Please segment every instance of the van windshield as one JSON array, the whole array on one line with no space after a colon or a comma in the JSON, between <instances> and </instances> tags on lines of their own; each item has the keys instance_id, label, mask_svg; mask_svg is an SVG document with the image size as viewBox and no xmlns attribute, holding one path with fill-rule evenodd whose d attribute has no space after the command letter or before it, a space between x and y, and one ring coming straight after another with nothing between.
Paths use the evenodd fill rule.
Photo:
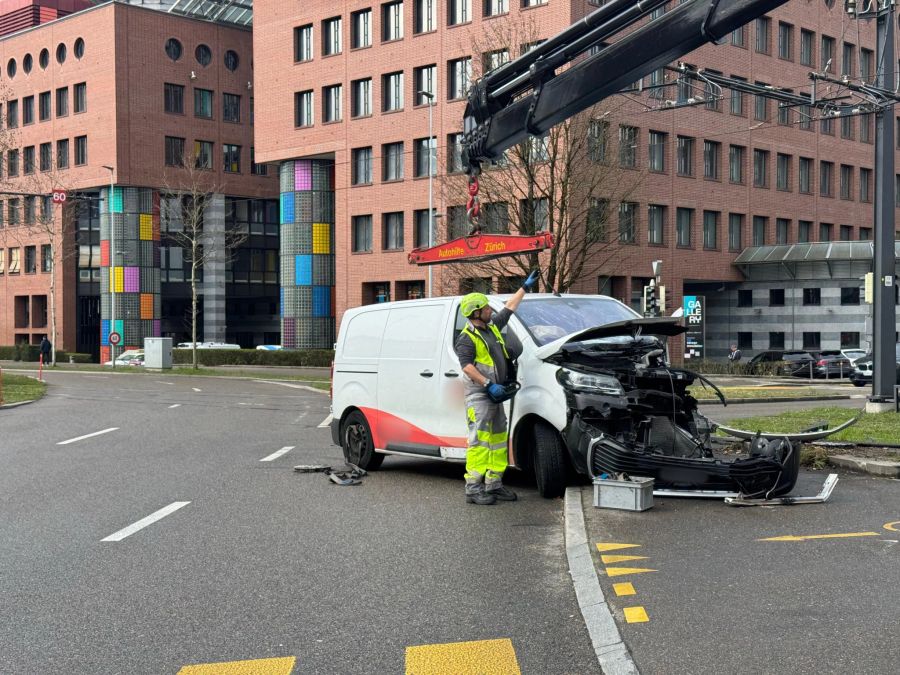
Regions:
<instances>
[{"instance_id":1,"label":"van windshield","mask_svg":"<svg viewBox=\"0 0 900 675\"><path fill-rule=\"evenodd\" d=\"M514 314L527 329L538 346L542 346L567 335L598 326L639 317L636 312L612 299L600 296L594 297L556 297L530 298L526 296Z\"/></svg>"}]
</instances>

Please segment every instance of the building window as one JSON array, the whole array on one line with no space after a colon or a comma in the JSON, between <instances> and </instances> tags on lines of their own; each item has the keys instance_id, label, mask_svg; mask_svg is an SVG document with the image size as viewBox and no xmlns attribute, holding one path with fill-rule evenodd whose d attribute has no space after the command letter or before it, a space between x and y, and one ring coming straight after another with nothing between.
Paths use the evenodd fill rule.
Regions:
<instances>
[{"instance_id":1,"label":"building window","mask_svg":"<svg viewBox=\"0 0 900 675\"><path fill-rule=\"evenodd\" d=\"M34 146L28 146L23 149L23 173L26 175L32 174L35 169L35 150Z\"/></svg>"},{"instance_id":2,"label":"building window","mask_svg":"<svg viewBox=\"0 0 900 675\"><path fill-rule=\"evenodd\" d=\"M382 80L383 99L382 104L382 111L385 112L400 110L404 108L403 91L404 72L400 71L383 75Z\"/></svg>"},{"instance_id":3,"label":"building window","mask_svg":"<svg viewBox=\"0 0 900 675\"><path fill-rule=\"evenodd\" d=\"M871 187L872 169L860 168L859 179L859 198L861 202L871 202Z\"/></svg>"},{"instance_id":4,"label":"building window","mask_svg":"<svg viewBox=\"0 0 900 675\"><path fill-rule=\"evenodd\" d=\"M174 114L184 114L184 86L174 84L164 83L164 112Z\"/></svg>"},{"instance_id":5,"label":"building window","mask_svg":"<svg viewBox=\"0 0 900 675\"><path fill-rule=\"evenodd\" d=\"M322 42L323 56L335 55L342 52L342 17L334 17L322 21Z\"/></svg>"},{"instance_id":6,"label":"building window","mask_svg":"<svg viewBox=\"0 0 900 675\"><path fill-rule=\"evenodd\" d=\"M632 202L621 202L619 206L619 241L623 243L635 243L636 239L636 224L637 204Z\"/></svg>"},{"instance_id":7,"label":"building window","mask_svg":"<svg viewBox=\"0 0 900 675\"><path fill-rule=\"evenodd\" d=\"M820 61L820 70L826 72L830 71L832 74L836 72L836 68L833 62L835 42L834 38L826 36L822 36L821 40Z\"/></svg>"},{"instance_id":8,"label":"building window","mask_svg":"<svg viewBox=\"0 0 900 675\"><path fill-rule=\"evenodd\" d=\"M859 230L859 241L867 241L871 240L872 236L872 228L860 227Z\"/></svg>"},{"instance_id":9,"label":"building window","mask_svg":"<svg viewBox=\"0 0 900 675\"><path fill-rule=\"evenodd\" d=\"M483 61L483 73L486 74L509 62L509 49L500 49L486 52L482 55Z\"/></svg>"},{"instance_id":10,"label":"building window","mask_svg":"<svg viewBox=\"0 0 900 675\"><path fill-rule=\"evenodd\" d=\"M403 179L404 159L404 144L400 142L382 145L382 159L383 163L382 172L382 181L394 181Z\"/></svg>"},{"instance_id":11,"label":"building window","mask_svg":"<svg viewBox=\"0 0 900 675\"><path fill-rule=\"evenodd\" d=\"M447 135L447 173L461 173L464 169L462 162L462 147L463 133L455 133Z\"/></svg>"},{"instance_id":12,"label":"building window","mask_svg":"<svg viewBox=\"0 0 900 675\"><path fill-rule=\"evenodd\" d=\"M165 164L168 166L184 166L184 156L185 138L165 136Z\"/></svg>"},{"instance_id":13,"label":"building window","mask_svg":"<svg viewBox=\"0 0 900 675\"><path fill-rule=\"evenodd\" d=\"M812 179L811 175L812 171L812 164L813 160L811 158L799 157L799 173L798 188L800 193L811 194L811 187Z\"/></svg>"},{"instance_id":14,"label":"building window","mask_svg":"<svg viewBox=\"0 0 900 675\"><path fill-rule=\"evenodd\" d=\"M20 223L20 215L19 198L10 198L7 203L8 208L7 211L8 216L7 220L10 225L16 225ZM10 267L9 265L10 272L18 272L18 260L16 260L16 267L14 271L12 268L12 260L10 260ZM18 258L18 249L16 249L16 258ZM14 249L10 249L11 253Z\"/></svg>"},{"instance_id":15,"label":"building window","mask_svg":"<svg viewBox=\"0 0 900 675\"><path fill-rule=\"evenodd\" d=\"M806 66L813 66L814 54L814 33L805 29L801 29L800 36L800 64Z\"/></svg>"},{"instance_id":16,"label":"building window","mask_svg":"<svg viewBox=\"0 0 900 675\"><path fill-rule=\"evenodd\" d=\"M27 274L35 274L37 269L36 254L36 246L24 246L24 272Z\"/></svg>"},{"instance_id":17,"label":"building window","mask_svg":"<svg viewBox=\"0 0 900 675\"><path fill-rule=\"evenodd\" d=\"M854 170L852 166L841 164L840 167L840 199L851 200L853 199L853 192L852 179Z\"/></svg>"},{"instance_id":18,"label":"building window","mask_svg":"<svg viewBox=\"0 0 900 675\"><path fill-rule=\"evenodd\" d=\"M788 126L792 124L792 117L790 104L779 102L777 109L777 120L779 125Z\"/></svg>"},{"instance_id":19,"label":"building window","mask_svg":"<svg viewBox=\"0 0 900 675\"><path fill-rule=\"evenodd\" d=\"M196 117L211 119L213 115L212 107L213 105L213 92L210 90L194 88L194 113Z\"/></svg>"},{"instance_id":20,"label":"building window","mask_svg":"<svg viewBox=\"0 0 900 675\"><path fill-rule=\"evenodd\" d=\"M649 131L649 153L648 170L653 171L661 172L665 171L665 147L667 134L655 131Z\"/></svg>"},{"instance_id":21,"label":"building window","mask_svg":"<svg viewBox=\"0 0 900 675\"><path fill-rule=\"evenodd\" d=\"M732 213L729 216L729 230L728 234L729 238L729 251L742 251L742 234L744 219L744 215Z\"/></svg>"},{"instance_id":22,"label":"building window","mask_svg":"<svg viewBox=\"0 0 900 675\"><path fill-rule=\"evenodd\" d=\"M471 0L450 0L449 5L449 12L448 23L450 26L468 23L471 19L472 14L471 7Z\"/></svg>"},{"instance_id":23,"label":"building window","mask_svg":"<svg viewBox=\"0 0 900 675\"><path fill-rule=\"evenodd\" d=\"M354 80L351 84L351 114L353 118L370 116L372 113L372 92L371 79Z\"/></svg>"},{"instance_id":24,"label":"building window","mask_svg":"<svg viewBox=\"0 0 900 675\"><path fill-rule=\"evenodd\" d=\"M358 49L371 46L372 42L371 30L372 24L372 10L370 8L351 13L351 49Z\"/></svg>"},{"instance_id":25,"label":"building window","mask_svg":"<svg viewBox=\"0 0 900 675\"><path fill-rule=\"evenodd\" d=\"M860 142L868 143L872 143L872 123L873 117L872 113L864 113L860 115Z\"/></svg>"},{"instance_id":26,"label":"building window","mask_svg":"<svg viewBox=\"0 0 900 675\"><path fill-rule=\"evenodd\" d=\"M840 225L839 234L839 239L842 241L852 241L853 227L850 225Z\"/></svg>"},{"instance_id":27,"label":"building window","mask_svg":"<svg viewBox=\"0 0 900 675\"><path fill-rule=\"evenodd\" d=\"M372 183L372 147L364 147L362 148L356 148L351 151L352 159L352 185L364 185Z\"/></svg>"},{"instance_id":28,"label":"building window","mask_svg":"<svg viewBox=\"0 0 900 675\"><path fill-rule=\"evenodd\" d=\"M588 137L588 155L590 160L597 163L602 163L607 161L607 155L609 136L609 123L602 120L592 119L589 124Z\"/></svg>"},{"instance_id":29,"label":"building window","mask_svg":"<svg viewBox=\"0 0 900 675\"><path fill-rule=\"evenodd\" d=\"M486 17L497 16L508 12L508 0L484 0L483 5L483 15Z\"/></svg>"},{"instance_id":30,"label":"building window","mask_svg":"<svg viewBox=\"0 0 900 675\"><path fill-rule=\"evenodd\" d=\"M799 108L799 123L798 128L802 130L812 130L812 108L808 105L801 105Z\"/></svg>"},{"instance_id":31,"label":"building window","mask_svg":"<svg viewBox=\"0 0 900 675\"><path fill-rule=\"evenodd\" d=\"M754 118L759 121L769 121L769 108L768 99L764 96L756 95L754 98ZM765 83L759 82L755 82L759 86L767 86Z\"/></svg>"},{"instance_id":32,"label":"building window","mask_svg":"<svg viewBox=\"0 0 900 675\"><path fill-rule=\"evenodd\" d=\"M786 191L790 190L791 155L786 155L778 152L776 160L776 186L778 190Z\"/></svg>"},{"instance_id":33,"label":"building window","mask_svg":"<svg viewBox=\"0 0 900 675\"><path fill-rule=\"evenodd\" d=\"M743 172L745 148L742 146L730 145L729 150L729 179L731 183L740 184L744 182Z\"/></svg>"},{"instance_id":34,"label":"building window","mask_svg":"<svg viewBox=\"0 0 900 675\"><path fill-rule=\"evenodd\" d=\"M414 140L414 177L427 176L430 168L431 175L436 175L437 163L437 155L436 138L424 138Z\"/></svg>"},{"instance_id":35,"label":"building window","mask_svg":"<svg viewBox=\"0 0 900 675\"><path fill-rule=\"evenodd\" d=\"M705 109L720 112L721 110L721 102L722 94L720 88L709 81L705 81L704 84ZM721 75L722 73L707 68L707 73L715 75Z\"/></svg>"},{"instance_id":36,"label":"building window","mask_svg":"<svg viewBox=\"0 0 900 675\"><path fill-rule=\"evenodd\" d=\"M414 30L416 34L431 32L436 29L436 18L437 10L436 6L437 0L415 0L414 11Z\"/></svg>"},{"instance_id":37,"label":"building window","mask_svg":"<svg viewBox=\"0 0 900 675\"><path fill-rule=\"evenodd\" d=\"M752 225L752 246L762 246L766 245L766 233L768 225L768 218L761 216L753 216Z\"/></svg>"},{"instance_id":38,"label":"building window","mask_svg":"<svg viewBox=\"0 0 900 675\"><path fill-rule=\"evenodd\" d=\"M785 332L769 332L769 349L784 349L785 339Z\"/></svg>"},{"instance_id":39,"label":"building window","mask_svg":"<svg viewBox=\"0 0 900 675\"><path fill-rule=\"evenodd\" d=\"M721 143L710 141L704 141L704 178L714 180L719 180L720 176Z\"/></svg>"},{"instance_id":40,"label":"building window","mask_svg":"<svg viewBox=\"0 0 900 675\"><path fill-rule=\"evenodd\" d=\"M82 113L86 112L87 108L86 83L79 83L74 85L73 89L74 107L74 113Z\"/></svg>"},{"instance_id":41,"label":"building window","mask_svg":"<svg viewBox=\"0 0 900 675\"><path fill-rule=\"evenodd\" d=\"M703 243L704 249L710 250L714 250L718 248L718 232L720 213L716 211L703 211Z\"/></svg>"},{"instance_id":42,"label":"building window","mask_svg":"<svg viewBox=\"0 0 900 675\"><path fill-rule=\"evenodd\" d=\"M855 46L852 44L844 42L842 48L842 53L841 74L850 77L855 77L854 66L854 56Z\"/></svg>"},{"instance_id":43,"label":"building window","mask_svg":"<svg viewBox=\"0 0 900 675\"><path fill-rule=\"evenodd\" d=\"M743 92L737 89L732 89L731 91L730 108L731 115L743 116L745 114L744 109L744 97ZM745 79L736 76L732 76L734 80L743 80Z\"/></svg>"},{"instance_id":44,"label":"building window","mask_svg":"<svg viewBox=\"0 0 900 675\"><path fill-rule=\"evenodd\" d=\"M693 209L679 207L676 211L676 242L678 247L692 247L692 233Z\"/></svg>"},{"instance_id":45,"label":"building window","mask_svg":"<svg viewBox=\"0 0 900 675\"><path fill-rule=\"evenodd\" d=\"M821 304L821 290L818 288L803 288L802 302L804 306L817 306Z\"/></svg>"},{"instance_id":46,"label":"building window","mask_svg":"<svg viewBox=\"0 0 900 675\"><path fill-rule=\"evenodd\" d=\"M194 154L195 168L200 169L213 169L213 141L196 140L194 143Z\"/></svg>"},{"instance_id":47,"label":"building window","mask_svg":"<svg viewBox=\"0 0 900 675\"><path fill-rule=\"evenodd\" d=\"M840 118L841 138L846 139L853 139L854 135L853 124L853 117L849 115L844 115Z\"/></svg>"},{"instance_id":48,"label":"building window","mask_svg":"<svg viewBox=\"0 0 900 675\"><path fill-rule=\"evenodd\" d=\"M764 150L754 149L753 153L754 157L754 187L763 188L768 188L768 170L769 152Z\"/></svg>"},{"instance_id":49,"label":"building window","mask_svg":"<svg viewBox=\"0 0 900 675\"><path fill-rule=\"evenodd\" d=\"M793 60L793 26L783 22L779 22L778 43L778 58L785 60Z\"/></svg>"},{"instance_id":50,"label":"building window","mask_svg":"<svg viewBox=\"0 0 900 675\"><path fill-rule=\"evenodd\" d=\"M737 292L737 308L747 308L753 306L753 294L751 289L739 289Z\"/></svg>"},{"instance_id":51,"label":"building window","mask_svg":"<svg viewBox=\"0 0 900 675\"><path fill-rule=\"evenodd\" d=\"M404 228L404 216L403 212L384 213L382 217L383 223L383 229L382 246L383 250L402 250L404 246L403 234Z\"/></svg>"},{"instance_id":52,"label":"building window","mask_svg":"<svg viewBox=\"0 0 900 675\"><path fill-rule=\"evenodd\" d=\"M431 223L429 219L429 213L427 209L414 210L414 237L413 246L417 248L429 246L433 243L429 234ZM432 220L434 215L434 210L432 210Z\"/></svg>"},{"instance_id":53,"label":"building window","mask_svg":"<svg viewBox=\"0 0 900 675\"><path fill-rule=\"evenodd\" d=\"M731 36L731 43L733 46L742 47L742 48L746 46L746 26L742 26L732 31Z\"/></svg>"},{"instance_id":54,"label":"building window","mask_svg":"<svg viewBox=\"0 0 900 675\"><path fill-rule=\"evenodd\" d=\"M7 104L7 124L8 128L17 128L19 123L19 100L10 100Z\"/></svg>"},{"instance_id":55,"label":"building window","mask_svg":"<svg viewBox=\"0 0 900 675\"><path fill-rule=\"evenodd\" d=\"M52 105L51 92L47 91L39 94L39 121L45 121L50 120L52 112Z\"/></svg>"},{"instance_id":56,"label":"building window","mask_svg":"<svg viewBox=\"0 0 900 675\"><path fill-rule=\"evenodd\" d=\"M404 27L403 20L403 1L391 2L382 5L382 40L386 42L388 41L399 40L403 38Z\"/></svg>"},{"instance_id":57,"label":"building window","mask_svg":"<svg viewBox=\"0 0 900 675\"><path fill-rule=\"evenodd\" d=\"M466 97L471 83L471 76L472 62L471 57L466 57L461 59L452 60L448 62L448 99L453 100L462 99Z\"/></svg>"},{"instance_id":58,"label":"building window","mask_svg":"<svg viewBox=\"0 0 900 675\"><path fill-rule=\"evenodd\" d=\"M312 126L314 122L314 112L313 107L314 103L312 90L309 90L295 93L295 127L305 127Z\"/></svg>"},{"instance_id":59,"label":"building window","mask_svg":"<svg viewBox=\"0 0 900 675\"><path fill-rule=\"evenodd\" d=\"M780 245L784 245L788 243L789 239L790 220L782 218L776 218L776 244Z\"/></svg>"},{"instance_id":60,"label":"building window","mask_svg":"<svg viewBox=\"0 0 900 675\"><path fill-rule=\"evenodd\" d=\"M328 86L323 89L323 122L327 123L341 121L342 117L342 85L338 85Z\"/></svg>"},{"instance_id":61,"label":"building window","mask_svg":"<svg viewBox=\"0 0 900 675\"><path fill-rule=\"evenodd\" d=\"M19 175L19 151L14 149L7 152L7 173L9 177L14 177Z\"/></svg>"},{"instance_id":62,"label":"building window","mask_svg":"<svg viewBox=\"0 0 900 675\"><path fill-rule=\"evenodd\" d=\"M239 123L241 120L241 96L227 93L223 93L223 121L228 122Z\"/></svg>"},{"instance_id":63,"label":"building window","mask_svg":"<svg viewBox=\"0 0 900 675\"><path fill-rule=\"evenodd\" d=\"M773 288L769 290L769 306L785 306L785 290L782 288Z\"/></svg>"},{"instance_id":64,"label":"building window","mask_svg":"<svg viewBox=\"0 0 900 675\"><path fill-rule=\"evenodd\" d=\"M36 219L36 208L35 210L36 202L34 196L29 195L24 197L24 222L27 224L34 224Z\"/></svg>"},{"instance_id":65,"label":"building window","mask_svg":"<svg viewBox=\"0 0 900 675\"><path fill-rule=\"evenodd\" d=\"M52 247L46 244L41 246L41 272L48 273L52 270Z\"/></svg>"},{"instance_id":66,"label":"building window","mask_svg":"<svg viewBox=\"0 0 900 675\"><path fill-rule=\"evenodd\" d=\"M212 62L212 52L209 46L205 44L199 44L195 50L195 58L199 65L205 68Z\"/></svg>"},{"instance_id":67,"label":"building window","mask_svg":"<svg viewBox=\"0 0 900 675\"><path fill-rule=\"evenodd\" d=\"M619 126L619 162L620 166L630 168L636 167L637 148L638 138L638 128L631 126Z\"/></svg>"},{"instance_id":68,"label":"building window","mask_svg":"<svg viewBox=\"0 0 900 675\"><path fill-rule=\"evenodd\" d=\"M52 170L52 144L48 142L40 144L39 155L40 169L43 173Z\"/></svg>"},{"instance_id":69,"label":"building window","mask_svg":"<svg viewBox=\"0 0 900 675\"><path fill-rule=\"evenodd\" d=\"M841 349L860 349L860 332L840 332L840 345Z\"/></svg>"},{"instance_id":70,"label":"building window","mask_svg":"<svg viewBox=\"0 0 900 675\"><path fill-rule=\"evenodd\" d=\"M17 246L16 248L11 248L7 251L9 252L7 269L10 274L20 274L20 250ZM0 249L0 254L2 254L2 249ZM18 224L18 215L16 221ZM12 223L11 218L10 221Z\"/></svg>"},{"instance_id":71,"label":"building window","mask_svg":"<svg viewBox=\"0 0 900 675\"><path fill-rule=\"evenodd\" d=\"M678 162L678 176L694 176L694 139L687 136L678 136L676 140L675 152Z\"/></svg>"},{"instance_id":72,"label":"building window","mask_svg":"<svg viewBox=\"0 0 900 675\"><path fill-rule=\"evenodd\" d=\"M252 145L250 149L251 173L253 175L260 176L264 176L268 175L268 166L264 163L257 163L255 157L255 149ZM269 232L265 233L269 235Z\"/></svg>"},{"instance_id":73,"label":"building window","mask_svg":"<svg viewBox=\"0 0 900 675\"><path fill-rule=\"evenodd\" d=\"M648 206L648 243L653 244L660 245L664 244L664 231L665 213L666 207L661 205L654 205L652 204Z\"/></svg>"},{"instance_id":74,"label":"building window","mask_svg":"<svg viewBox=\"0 0 900 675\"><path fill-rule=\"evenodd\" d=\"M352 216L352 239L351 248L353 253L366 252L372 252L372 215Z\"/></svg>"},{"instance_id":75,"label":"building window","mask_svg":"<svg viewBox=\"0 0 900 675\"><path fill-rule=\"evenodd\" d=\"M56 117L64 117L68 115L68 87L62 87L57 89L56 90Z\"/></svg>"},{"instance_id":76,"label":"building window","mask_svg":"<svg viewBox=\"0 0 900 675\"><path fill-rule=\"evenodd\" d=\"M436 95L436 65L430 65L414 68L414 85L416 89L414 99L416 105L427 105L430 100L425 94L431 94L434 98Z\"/></svg>"},{"instance_id":77,"label":"building window","mask_svg":"<svg viewBox=\"0 0 900 675\"><path fill-rule=\"evenodd\" d=\"M590 197L587 210L585 239L588 244L599 242L603 242L607 240L607 227L610 211L609 200L594 197Z\"/></svg>"},{"instance_id":78,"label":"building window","mask_svg":"<svg viewBox=\"0 0 900 675\"><path fill-rule=\"evenodd\" d=\"M873 66L874 62L874 53L871 49L861 48L860 51L860 77L867 83L872 83L874 74Z\"/></svg>"},{"instance_id":79,"label":"building window","mask_svg":"<svg viewBox=\"0 0 900 675\"><path fill-rule=\"evenodd\" d=\"M310 24L294 28L294 58L295 62L302 62L312 60L313 56L313 26Z\"/></svg>"},{"instance_id":80,"label":"building window","mask_svg":"<svg viewBox=\"0 0 900 675\"><path fill-rule=\"evenodd\" d=\"M820 223L819 230L819 241L823 242L827 242L833 240L833 224L829 223Z\"/></svg>"},{"instance_id":81,"label":"building window","mask_svg":"<svg viewBox=\"0 0 900 675\"><path fill-rule=\"evenodd\" d=\"M798 243L809 243L811 240L813 222L801 220L798 223Z\"/></svg>"},{"instance_id":82,"label":"building window","mask_svg":"<svg viewBox=\"0 0 900 675\"><path fill-rule=\"evenodd\" d=\"M240 173L241 171L240 164L241 146L234 144L223 144L223 153L224 171L227 173Z\"/></svg>"},{"instance_id":83,"label":"building window","mask_svg":"<svg viewBox=\"0 0 900 675\"><path fill-rule=\"evenodd\" d=\"M498 234L497 233L505 234L509 232L509 211L507 202L494 202L484 204L482 224L485 232Z\"/></svg>"},{"instance_id":84,"label":"building window","mask_svg":"<svg viewBox=\"0 0 900 675\"><path fill-rule=\"evenodd\" d=\"M833 197L833 176L834 162L820 161L820 195L824 197Z\"/></svg>"},{"instance_id":85,"label":"building window","mask_svg":"<svg viewBox=\"0 0 900 675\"><path fill-rule=\"evenodd\" d=\"M34 96L27 96L22 99L23 111L23 125L28 125L34 123Z\"/></svg>"},{"instance_id":86,"label":"building window","mask_svg":"<svg viewBox=\"0 0 900 675\"><path fill-rule=\"evenodd\" d=\"M814 350L816 351L821 349L821 334L818 332L803 332L803 350Z\"/></svg>"},{"instance_id":87,"label":"building window","mask_svg":"<svg viewBox=\"0 0 900 675\"><path fill-rule=\"evenodd\" d=\"M767 54L770 52L770 28L771 20L766 17L761 17L756 19L756 41L755 48L756 52Z\"/></svg>"},{"instance_id":88,"label":"building window","mask_svg":"<svg viewBox=\"0 0 900 675\"><path fill-rule=\"evenodd\" d=\"M61 139L57 141L56 155L57 157L57 169L67 169L69 166L69 139Z\"/></svg>"}]
</instances>

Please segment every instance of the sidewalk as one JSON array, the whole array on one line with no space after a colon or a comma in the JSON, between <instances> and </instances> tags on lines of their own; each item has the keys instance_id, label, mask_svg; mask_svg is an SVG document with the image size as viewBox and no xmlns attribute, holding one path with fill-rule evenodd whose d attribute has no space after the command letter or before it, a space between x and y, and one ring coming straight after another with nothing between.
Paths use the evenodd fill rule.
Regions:
<instances>
[{"instance_id":1,"label":"sidewalk","mask_svg":"<svg viewBox=\"0 0 900 675\"><path fill-rule=\"evenodd\" d=\"M262 376L277 374L301 377L312 377L328 379L330 375L330 368L324 367L265 366L256 365L224 365L212 367L200 366L196 374L203 375L205 371L241 371L247 373L256 373ZM58 363L56 367L44 366L45 372L63 371L108 372L114 371L111 366L101 366L97 364L80 364ZM39 366L38 362L12 361L0 361L0 368L11 371L21 370L32 371L37 371ZM136 372L144 372L143 368L128 366L117 366L115 372L119 373ZM189 368L188 364L176 364L175 368Z\"/></svg>"}]
</instances>

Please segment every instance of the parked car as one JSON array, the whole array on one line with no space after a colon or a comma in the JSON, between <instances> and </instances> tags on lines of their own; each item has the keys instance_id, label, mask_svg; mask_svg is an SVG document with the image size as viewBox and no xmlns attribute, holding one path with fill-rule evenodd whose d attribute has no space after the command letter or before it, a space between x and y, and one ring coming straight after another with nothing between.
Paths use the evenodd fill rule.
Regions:
<instances>
[{"instance_id":1,"label":"parked car","mask_svg":"<svg viewBox=\"0 0 900 675\"><path fill-rule=\"evenodd\" d=\"M240 345L218 342L196 342L197 349L241 349ZM176 345L176 349L193 349L193 342L183 342Z\"/></svg>"},{"instance_id":2,"label":"parked car","mask_svg":"<svg viewBox=\"0 0 900 675\"><path fill-rule=\"evenodd\" d=\"M847 378L853 373L853 367L848 359L838 350L827 350L818 353L818 357L812 370L812 377L831 379L829 378ZM805 377L809 377L809 369L800 368L793 374L796 376Z\"/></svg>"},{"instance_id":3,"label":"parked car","mask_svg":"<svg viewBox=\"0 0 900 675\"><path fill-rule=\"evenodd\" d=\"M748 373L759 373L770 372L774 374L791 375L805 367L808 369L808 364L816 359L809 352L796 350L767 350L757 354L748 362Z\"/></svg>"},{"instance_id":4,"label":"parked car","mask_svg":"<svg viewBox=\"0 0 900 675\"><path fill-rule=\"evenodd\" d=\"M858 360L855 364L853 372L850 377L850 380L855 386L860 387L870 385L873 379L873 355L870 353ZM897 379L896 383L900 385L900 343L895 344L895 356L897 364Z\"/></svg>"},{"instance_id":5,"label":"parked car","mask_svg":"<svg viewBox=\"0 0 900 675\"><path fill-rule=\"evenodd\" d=\"M505 329L508 342L518 341L522 348L518 363L519 392L505 405L509 422L510 465L533 472L541 495L555 498L564 492L568 470L591 477L616 473L654 477L657 486L686 490L728 490L750 495L783 495L792 490L799 468L799 449L786 439L764 440L744 456L718 454L705 431L711 423L700 414L688 387L703 376L666 363L666 337L685 333L679 318L646 319L613 298L601 296L534 294L527 295ZM349 309L343 316L336 345L332 385L332 440L343 449L345 460L366 469L377 469L388 454L464 462L467 449L463 377L453 344L466 322L459 311L461 297L442 297L382 303ZM493 309L500 309L509 295L488 298Z\"/></svg>"},{"instance_id":6,"label":"parked car","mask_svg":"<svg viewBox=\"0 0 900 675\"><path fill-rule=\"evenodd\" d=\"M855 362L865 357L867 354L866 350L860 349L843 349L839 352L852 363L850 364L855 366Z\"/></svg>"},{"instance_id":7,"label":"parked car","mask_svg":"<svg viewBox=\"0 0 900 675\"><path fill-rule=\"evenodd\" d=\"M116 366L143 366L144 362L144 350L127 350L116 356L115 363ZM104 366L113 366L113 361L111 360L104 363Z\"/></svg>"}]
</instances>

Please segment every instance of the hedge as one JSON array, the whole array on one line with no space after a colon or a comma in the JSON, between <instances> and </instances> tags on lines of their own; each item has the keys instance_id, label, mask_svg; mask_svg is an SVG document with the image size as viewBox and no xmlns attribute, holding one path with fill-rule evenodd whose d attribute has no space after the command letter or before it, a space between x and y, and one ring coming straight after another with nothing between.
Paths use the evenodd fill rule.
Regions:
<instances>
[{"instance_id":1,"label":"hedge","mask_svg":"<svg viewBox=\"0 0 900 675\"><path fill-rule=\"evenodd\" d=\"M704 374L713 375L742 375L773 376L783 374L779 371L784 362L755 363L751 373L749 362L733 364L729 362L702 360L685 359L683 363L684 368Z\"/></svg>"},{"instance_id":2,"label":"hedge","mask_svg":"<svg viewBox=\"0 0 900 675\"><path fill-rule=\"evenodd\" d=\"M38 362L40 355L40 349L39 345L32 345L25 343L21 343L13 346L0 346L0 360L20 361L31 362ZM92 363L93 359L91 354L68 352L61 350L57 350L56 355L57 363L68 363L70 355L76 363Z\"/></svg>"},{"instance_id":3,"label":"hedge","mask_svg":"<svg viewBox=\"0 0 900 675\"><path fill-rule=\"evenodd\" d=\"M224 349L197 349L198 363L204 366L245 365L312 367L329 367L334 359L334 350L284 350L270 351L266 350ZM193 363L192 349L173 349L173 365L189 365Z\"/></svg>"}]
</instances>

